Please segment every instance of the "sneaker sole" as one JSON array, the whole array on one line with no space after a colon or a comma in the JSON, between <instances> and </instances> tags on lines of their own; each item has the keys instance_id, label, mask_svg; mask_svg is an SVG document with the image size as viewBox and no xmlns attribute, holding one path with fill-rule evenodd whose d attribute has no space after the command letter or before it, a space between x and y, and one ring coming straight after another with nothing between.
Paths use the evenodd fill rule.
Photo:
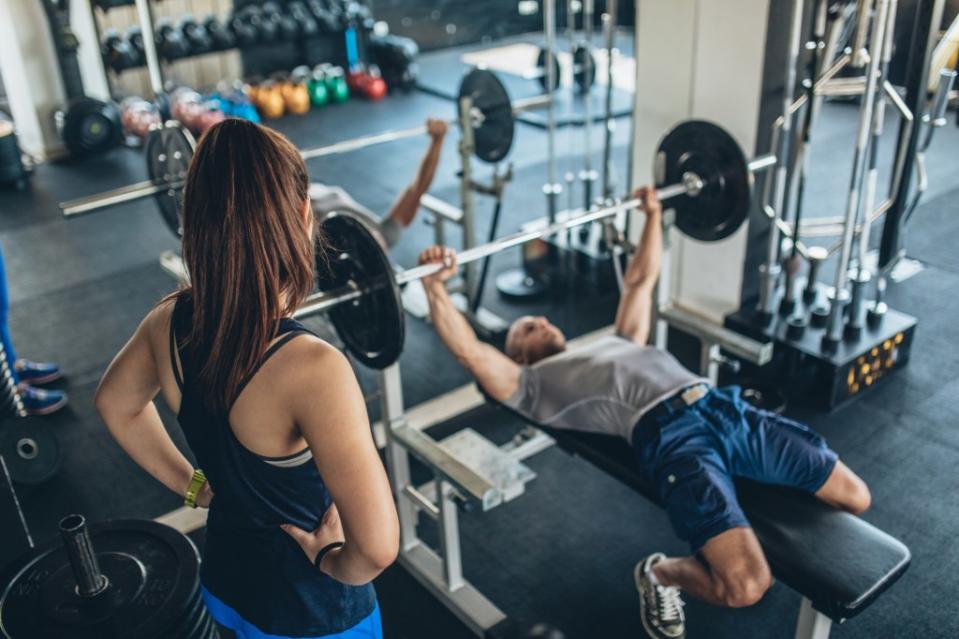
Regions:
<instances>
[{"instance_id":1,"label":"sneaker sole","mask_svg":"<svg viewBox=\"0 0 959 639\"><path fill-rule=\"evenodd\" d=\"M63 398L63 399L42 409L26 409L29 416L42 416L49 415L65 407L68 402L68 398Z\"/></svg>"},{"instance_id":2,"label":"sneaker sole","mask_svg":"<svg viewBox=\"0 0 959 639\"><path fill-rule=\"evenodd\" d=\"M23 372L15 372L20 382L35 385L40 385L47 384L62 378L62 372L52 373L47 375L34 377L24 376Z\"/></svg>"},{"instance_id":3,"label":"sneaker sole","mask_svg":"<svg viewBox=\"0 0 959 639\"><path fill-rule=\"evenodd\" d=\"M651 629L646 620L646 608L645 599L641 585L642 573L645 563L645 559L642 563L638 563L634 569L634 579L637 590L639 594L640 604L641 622L645 632L650 639L686 639L686 634L684 633L675 637L669 637Z\"/></svg>"}]
</instances>

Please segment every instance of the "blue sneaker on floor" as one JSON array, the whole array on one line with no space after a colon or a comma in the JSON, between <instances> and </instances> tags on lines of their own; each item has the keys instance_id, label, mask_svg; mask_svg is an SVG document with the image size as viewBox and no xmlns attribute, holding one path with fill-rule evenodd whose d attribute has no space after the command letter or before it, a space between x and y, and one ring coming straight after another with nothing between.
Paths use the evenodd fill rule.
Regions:
<instances>
[{"instance_id":1,"label":"blue sneaker on floor","mask_svg":"<svg viewBox=\"0 0 959 639\"><path fill-rule=\"evenodd\" d=\"M22 400L29 415L48 415L61 409L68 403L68 398L65 392L54 390L38 389L22 382L19 386Z\"/></svg>"},{"instance_id":2,"label":"blue sneaker on floor","mask_svg":"<svg viewBox=\"0 0 959 639\"><path fill-rule=\"evenodd\" d=\"M21 382L28 384L47 384L60 378L62 374L57 364L35 362L20 358L14 364L14 371Z\"/></svg>"}]
</instances>

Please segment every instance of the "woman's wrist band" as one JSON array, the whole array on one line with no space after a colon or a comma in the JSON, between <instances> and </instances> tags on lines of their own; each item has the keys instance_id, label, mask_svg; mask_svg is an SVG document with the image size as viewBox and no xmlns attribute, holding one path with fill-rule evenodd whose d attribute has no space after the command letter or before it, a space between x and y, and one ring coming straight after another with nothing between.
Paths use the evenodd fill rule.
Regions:
<instances>
[{"instance_id":1,"label":"woman's wrist band","mask_svg":"<svg viewBox=\"0 0 959 639\"><path fill-rule=\"evenodd\" d=\"M202 470L196 469L193 473L193 475L185 493L184 504L185 505L191 508L196 508L196 499L199 492L206 483L207 480L205 475Z\"/></svg>"},{"instance_id":2,"label":"woman's wrist band","mask_svg":"<svg viewBox=\"0 0 959 639\"><path fill-rule=\"evenodd\" d=\"M322 548L318 553L314 561L314 566L318 569L320 569L321 563L326 554L335 549L342 548L346 543L342 541L337 541L329 544Z\"/></svg>"}]
</instances>

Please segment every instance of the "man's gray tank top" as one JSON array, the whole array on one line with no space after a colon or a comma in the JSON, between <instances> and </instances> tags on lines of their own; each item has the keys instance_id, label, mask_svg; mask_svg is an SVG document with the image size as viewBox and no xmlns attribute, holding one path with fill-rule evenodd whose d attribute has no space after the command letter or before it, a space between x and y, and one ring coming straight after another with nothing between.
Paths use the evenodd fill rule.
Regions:
<instances>
[{"instance_id":1,"label":"man's gray tank top","mask_svg":"<svg viewBox=\"0 0 959 639\"><path fill-rule=\"evenodd\" d=\"M670 353L651 346L641 345L618 336L605 336L587 345L549 357L523 369L517 390L506 404L534 421L549 427L618 435L630 440L633 428L645 412L688 386L707 381L685 369Z\"/></svg>"}]
</instances>

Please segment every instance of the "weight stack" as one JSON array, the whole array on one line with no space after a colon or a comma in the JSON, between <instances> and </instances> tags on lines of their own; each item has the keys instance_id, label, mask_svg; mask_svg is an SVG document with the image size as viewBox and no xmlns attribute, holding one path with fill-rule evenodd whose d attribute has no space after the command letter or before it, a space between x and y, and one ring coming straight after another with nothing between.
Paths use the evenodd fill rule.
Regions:
<instances>
[{"instance_id":1,"label":"weight stack","mask_svg":"<svg viewBox=\"0 0 959 639\"><path fill-rule=\"evenodd\" d=\"M115 520L94 525L88 528L82 515L68 515L60 521L61 538L28 552L6 567L0 575L0 628L8 639L52 639L56 638L85 639L217 639L217 629L202 600L199 579L199 554L190 539L168 526L146 520Z\"/></svg>"}]
</instances>

